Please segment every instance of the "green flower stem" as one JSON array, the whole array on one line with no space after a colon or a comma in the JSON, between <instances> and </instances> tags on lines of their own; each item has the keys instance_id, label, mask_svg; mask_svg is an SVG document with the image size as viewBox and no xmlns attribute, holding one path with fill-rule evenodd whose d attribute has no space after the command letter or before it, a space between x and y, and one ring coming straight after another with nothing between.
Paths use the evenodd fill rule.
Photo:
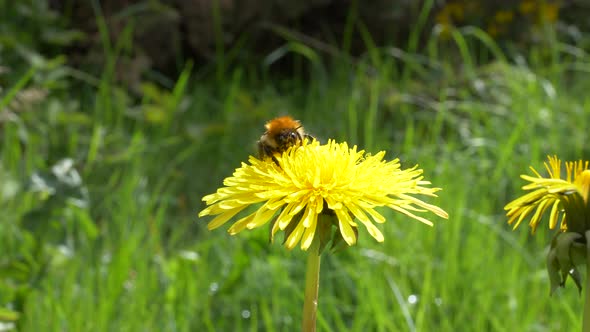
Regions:
<instances>
[{"instance_id":1,"label":"green flower stem","mask_svg":"<svg viewBox=\"0 0 590 332\"><path fill-rule=\"evenodd\" d=\"M590 332L590 230L585 232L587 252L586 253L586 277L585 296L585 300L583 318L583 323L582 332Z\"/></svg>"},{"instance_id":2,"label":"green flower stem","mask_svg":"<svg viewBox=\"0 0 590 332\"><path fill-rule=\"evenodd\" d=\"M305 294L303 312L302 332L316 332L316 321L318 297L320 264L319 242L319 237L316 235L308 251L306 278Z\"/></svg>"}]
</instances>

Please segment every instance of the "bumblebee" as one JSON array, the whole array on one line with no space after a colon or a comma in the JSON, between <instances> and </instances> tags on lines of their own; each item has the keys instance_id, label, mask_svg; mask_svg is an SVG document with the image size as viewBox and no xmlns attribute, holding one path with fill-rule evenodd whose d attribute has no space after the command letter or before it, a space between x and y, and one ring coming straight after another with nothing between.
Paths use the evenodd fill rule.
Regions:
<instances>
[{"instance_id":1,"label":"bumblebee","mask_svg":"<svg viewBox=\"0 0 590 332\"><path fill-rule=\"evenodd\" d=\"M304 128L298 120L295 120L289 116L282 116L269 121L265 125L266 131L260 138L257 144L258 146L259 156L261 159L272 158L274 162L278 164L274 154L279 154L285 151L290 147L302 144L304 139L314 140L313 137L305 133Z\"/></svg>"}]
</instances>

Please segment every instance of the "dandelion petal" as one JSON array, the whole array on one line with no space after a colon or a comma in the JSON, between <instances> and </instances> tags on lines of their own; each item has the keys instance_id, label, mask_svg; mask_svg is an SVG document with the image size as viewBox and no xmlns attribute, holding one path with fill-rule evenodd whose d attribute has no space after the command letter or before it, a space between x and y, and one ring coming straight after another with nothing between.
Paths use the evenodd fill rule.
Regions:
<instances>
[{"instance_id":1,"label":"dandelion petal","mask_svg":"<svg viewBox=\"0 0 590 332\"><path fill-rule=\"evenodd\" d=\"M234 216L242 210L245 208L243 207L238 207L223 213L214 218L211 222L209 222L207 226L210 231L219 227L225 223Z\"/></svg>"},{"instance_id":2,"label":"dandelion petal","mask_svg":"<svg viewBox=\"0 0 590 332\"><path fill-rule=\"evenodd\" d=\"M347 212L345 212L341 209L335 211L337 216L339 220L339 227L342 237L349 246L356 243L356 237L354 232L350 224L351 219Z\"/></svg>"}]
</instances>

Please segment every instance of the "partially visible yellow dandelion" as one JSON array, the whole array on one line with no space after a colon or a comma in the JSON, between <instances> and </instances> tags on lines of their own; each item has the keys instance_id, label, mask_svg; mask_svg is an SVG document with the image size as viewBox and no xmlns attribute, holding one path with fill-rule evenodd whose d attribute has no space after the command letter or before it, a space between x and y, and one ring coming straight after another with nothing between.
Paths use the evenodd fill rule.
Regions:
<instances>
[{"instance_id":1,"label":"partially visible yellow dandelion","mask_svg":"<svg viewBox=\"0 0 590 332\"><path fill-rule=\"evenodd\" d=\"M377 211L377 207L387 207L431 226L433 222L414 213L430 211L443 218L448 218L447 212L438 207L425 202L412 195L436 196L440 188L426 187L431 183L422 179L423 171L416 166L402 170L398 159L388 162L383 160L384 151L371 155L358 151L356 146L349 148L347 144L331 141L323 145L314 141L291 149L276 157L276 162L249 157L249 164L244 163L229 177L224 180L225 187L219 188L216 193L202 197L208 207L199 213L199 217L210 215L216 216L208 225L209 230L218 228L249 206L261 204L254 212L238 220L227 231L233 235L245 229L253 229L264 225L276 216L271 229L271 239L280 229L286 232L285 246L290 250L300 243L303 250L308 250L318 230L326 228L318 224L326 219L317 217L321 214L330 214L335 216L340 235L349 246L357 242L357 224L354 218L364 225L371 236L381 243L385 237L373 223L385 223L385 217Z\"/></svg>"},{"instance_id":2,"label":"partially visible yellow dandelion","mask_svg":"<svg viewBox=\"0 0 590 332\"><path fill-rule=\"evenodd\" d=\"M516 199L505 206L509 224L514 224L515 230L527 216L533 214L529 223L534 233L540 223L546 210L551 207L549 214L549 228L553 229L560 225L560 231L555 234L550 244L546 259L551 294L560 287L564 287L568 277L572 279L581 293L582 287L582 275L579 270L580 265L586 263L586 297L583 318L583 331L590 332L590 206L589 202L590 178L589 162L581 160L566 162L565 178L562 174L561 161L555 156L549 156L545 166L549 176L544 177L531 167L535 176L521 175L523 179L531 182L522 188L532 191Z\"/></svg>"},{"instance_id":3,"label":"partially visible yellow dandelion","mask_svg":"<svg viewBox=\"0 0 590 332\"><path fill-rule=\"evenodd\" d=\"M507 24L514 20L514 14L512 11L506 10L501 10L497 12L496 12L494 16L494 21L498 23L499 24Z\"/></svg>"},{"instance_id":4,"label":"partially visible yellow dandelion","mask_svg":"<svg viewBox=\"0 0 590 332\"><path fill-rule=\"evenodd\" d=\"M560 223L560 231L574 231L582 234L590 227L588 201L590 186L590 178L589 161L565 162L566 174L565 179L562 178L561 169L561 161L555 156L549 156L545 166L549 177L543 177L531 166L535 176L523 175L520 176L531 183L522 187L526 190L534 190L516 199L505 206L509 218L508 223L513 224L515 230L524 219L534 211L529 224L534 233L542 218L545 211L550 207L549 228L553 229Z\"/></svg>"}]
</instances>

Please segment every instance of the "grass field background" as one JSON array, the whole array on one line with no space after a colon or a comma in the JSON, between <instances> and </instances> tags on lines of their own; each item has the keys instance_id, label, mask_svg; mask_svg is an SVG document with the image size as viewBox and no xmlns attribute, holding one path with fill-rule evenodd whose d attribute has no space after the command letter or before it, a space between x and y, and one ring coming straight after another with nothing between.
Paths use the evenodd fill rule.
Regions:
<instances>
[{"instance_id":1,"label":"grass field background","mask_svg":"<svg viewBox=\"0 0 590 332\"><path fill-rule=\"evenodd\" d=\"M222 229L210 232L196 214L204 207L200 197L215 191L240 163L256 152L255 144L267 120L286 113L302 121L308 131L323 141L333 138L375 153L385 149L388 160L399 157L406 168L418 163L434 186L444 188L432 202L450 213L448 221L433 217L434 228L384 210L388 220L381 226L386 242L378 244L361 228L359 245L323 257L320 282L318 322L319 331L580 331L583 298L571 282L551 297L544 259L552 235L545 222L534 237L525 224L515 232L506 223L504 205L521 194L519 174L529 173L529 164L539 170L548 153L566 160L589 159L590 56L575 45L565 43L548 30L548 43L522 51L502 49L482 31L472 28L457 31L445 41L434 34L419 53L413 46L379 48L365 35L366 55L323 58L316 50L291 41L294 75L287 79L274 76L269 66L248 66L221 61L200 69L187 61L182 74L168 87L145 81L139 99L114 82L114 65L124 42L104 40L109 61L98 76L69 68L61 57L47 58L32 50L19 50L0 60L0 66L12 69L4 74L0 100L0 305L6 328L11 320L21 331L292 331L300 328L306 254L297 248L288 252L278 242L269 246L267 229L258 229L231 237Z\"/></svg>"}]
</instances>

